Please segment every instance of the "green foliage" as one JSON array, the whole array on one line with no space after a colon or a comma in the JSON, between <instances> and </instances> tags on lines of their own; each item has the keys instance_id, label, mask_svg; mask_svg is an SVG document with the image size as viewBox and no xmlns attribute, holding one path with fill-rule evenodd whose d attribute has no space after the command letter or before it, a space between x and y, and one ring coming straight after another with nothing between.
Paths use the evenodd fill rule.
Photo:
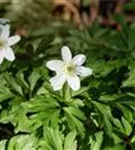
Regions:
<instances>
[{"instance_id":1,"label":"green foliage","mask_svg":"<svg viewBox=\"0 0 135 150\"><path fill-rule=\"evenodd\" d=\"M91 144L90 149L95 150L100 150L101 148L102 143L103 139L103 132L102 131L98 133L95 133L94 138L95 136L95 141L94 139L91 135L90 138L90 146Z\"/></svg>"},{"instance_id":2,"label":"green foliage","mask_svg":"<svg viewBox=\"0 0 135 150\"><path fill-rule=\"evenodd\" d=\"M73 149L71 150L76 150L77 146L77 141L75 140L76 136L76 132L75 131L69 132L64 138L64 134L63 136L62 132L60 132L58 128L53 129L51 128L45 128L44 139L42 139L40 144L41 148L40 146L39 150L49 149L47 150L58 150L56 149L63 150L68 150Z\"/></svg>"},{"instance_id":3,"label":"green foliage","mask_svg":"<svg viewBox=\"0 0 135 150\"><path fill-rule=\"evenodd\" d=\"M49 27L49 31L45 30L42 33L40 28L36 33L32 33L21 41L15 48L16 60L12 63L5 61L3 63L0 67L0 79L1 83L0 88L0 132L2 131L9 136L6 138L0 133L0 149L3 150L85 150L118 150L135 149L135 76L135 33L135 24L127 25L122 15L117 15L113 17L121 24L121 30L119 31L108 28L103 28L96 22L89 28L80 30L68 25L58 23ZM93 68L93 74L91 77L81 78L81 89L75 92L70 90L65 86L61 91L54 91L51 86L49 80L54 75L46 67L46 61L53 59L59 59L60 47L67 44L75 54L84 53L87 57L87 66ZM12 134L8 133L11 129Z\"/></svg>"},{"instance_id":4,"label":"green foliage","mask_svg":"<svg viewBox=\"0 0 135 150\"><path fill-rule=\"evenodd\" d=\"M21 150L36 150L38 145L37 144L37 140L35 136L33 135L18 135L12 138L11 139L8 143L8 141L1 141L0 144L0 148L3 150L9 150L7 149L14 150L16 149Z\"/></svg>"}]
</instances>

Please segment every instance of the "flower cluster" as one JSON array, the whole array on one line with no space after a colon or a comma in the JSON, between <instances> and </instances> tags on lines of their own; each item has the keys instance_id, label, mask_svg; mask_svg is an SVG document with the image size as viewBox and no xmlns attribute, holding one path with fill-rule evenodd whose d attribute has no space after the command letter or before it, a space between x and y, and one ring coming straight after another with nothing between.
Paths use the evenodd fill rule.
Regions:
<instances>
[{"instance_id":1,"label":"flower cluster","mask_svg":"<svg viewBox=\"0 0 135 150\"><path fill-rule=\"evenodd\" d=\"M63 61L59 60L52 60L48 62L47 62L46 66L51 70L56 72L56 76L52 77L50 80L52 86L55 91L62 89L63 86L66 81L71 88L71 89L75 91L80 89L80 81L79 76L81 77L85 77L91 75L92 73L92 69L82 66L84 63L86 59L86 56L82 54L79 54L72 58L72 55L70 49L66 46L65 46L61 49L61 53Z\"/></svg>"}]
</instances>

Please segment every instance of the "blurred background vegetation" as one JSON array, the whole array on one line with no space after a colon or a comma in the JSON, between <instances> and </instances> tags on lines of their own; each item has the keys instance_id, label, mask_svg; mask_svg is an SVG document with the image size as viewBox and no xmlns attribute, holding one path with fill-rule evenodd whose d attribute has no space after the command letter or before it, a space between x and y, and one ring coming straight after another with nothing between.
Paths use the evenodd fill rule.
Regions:
<instances>
[{"instance_id":1,"label":"blurred background vegetation","mask_svg":"<svg viewBox=\"0 0 135 150\"><path fill-rule=\"evenodd\" d=\"M112 27L118 29L120 28L118 24L117 25L113 17L113 16L120 13L125 15L127 21L130 23L135 20L134 12L135 8L135 4L134 0L23 0L25 1L19 0L0 0L0 17L5 18L7 18L13 22L18 30L17 31L21 35L27 35L29 31L33 32L34 31L41 30L40 34L41 32L42 34L42 28L47 28L46 30L48 31L50 26L55 26L64 25L68 23L73 25L78 28L83 28L87 26L89 26L96 20L102 26Z\"/></svg>"}]
</instances>

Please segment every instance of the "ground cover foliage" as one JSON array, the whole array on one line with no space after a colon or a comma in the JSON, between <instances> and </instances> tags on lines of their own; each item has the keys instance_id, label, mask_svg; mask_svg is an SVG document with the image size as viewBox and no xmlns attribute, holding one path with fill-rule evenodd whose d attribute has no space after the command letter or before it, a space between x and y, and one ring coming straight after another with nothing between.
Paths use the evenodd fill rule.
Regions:
<instances>
[{"instance_id":1,"label":"ground cover foliage","mask_svg":"<svg viewBox=\"0 0 135 150\"><path fill-rule=\"evenodd\" d=\"M51 31L42 38L38 39L34 36L23 38L15 48L16 60L11 63L4 60L0 68L0 79L1 83L0 88L0 103L1 109L0 113L1 131L1 137L0 148L4 150L10 150L14 149L21 150L25 149L36 150L36 149L43 150L72 150L80 149L101 150L129 149L134 149L135 137L134 132L134 115L135 107L134 103L135 99L134 88L135 84L134 75L135 70L134 65L135 29L134 24L130 25L123 24L121 31L117 31L112 29L107 29L101 28L96 22L92 27L78 32L77 29L70 28L66 31L62 24L61 27L63 33L57 36L53 36L54 31ZM81 90L74 92L73 90L71 95L68 94L68 89L66 86L58 92L53 90L49 82L50 77L54 74L48 70L45 65L48 60L59 58L61 46L67 44L74 54L82 53L87 56L87 60L86 65L93 69L93 75L89 77L82 79Z\"/></svg>"},{"instance_id":2,"label":"ground cover foliage","mask_svg":"<svg viewBox=\"0 0 135 150\"><path fill-rule=\"evenodd\" d=\"M92 26L81 30L75 28L70 24L57 22L53 23L47 28L38 29L36 32L29 32L26 37L21 37L21 41L17 44L14 47L16 58L12 63L5 60L0 66L0 143L0 149L3 150L131 150L135 150L135 74L135 23L127 24L123 15L119 14L113 17L120 26L120 30L102 27L95 21ZM46 62L53 59L60 59L60 48L66 44L71 50L74 55L82 53L87 56L85 66L92 68L93 72L92 76L85 78L81 78L81 88L77 91L69 91L69 87L65 85L62 90L55 92L51 86L49 80L54 74L46 68ZM14 23L10 22L12 29L10 34L14 34L15 28Z\"/></svg>"}]
</instances>

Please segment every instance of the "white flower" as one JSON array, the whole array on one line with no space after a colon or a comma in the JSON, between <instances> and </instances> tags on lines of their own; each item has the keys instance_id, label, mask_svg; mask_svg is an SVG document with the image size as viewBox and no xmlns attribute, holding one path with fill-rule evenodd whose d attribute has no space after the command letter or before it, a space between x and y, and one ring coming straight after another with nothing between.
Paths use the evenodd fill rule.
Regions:
<instances>
[{"instance_id":1,"label":"white flower","mask_svg":"<svg viewBox=\"0 0 135 150\"><path fill-rule=\"evenodd\" d=\"M8 25L0 25L0 64L3 62L4 58L5 58L10 61L12 61L16 58L15 57L14 53L11 47L9 47L15 44L20 40L20 36L17 35L9 37L10 31L10 26Z\"/></svg>"},{"instance_id":2,"label":"white flower","mask_svg":"<svg viewBox=\"0 0 135 150\"><path fill-rule=\"evenodd\" d=\"M63 61L59 60L52 60L48 62L47 62L46 66L51 70L56 72L56 76L52 77L50 80L52 86L55 91L62 89L63 86L66 81L71 88L71 89L75 91L79 89L80 87L80 80L78 76L84 77L88 76L92 74L92 69L85 67L82 66L82 65L85 61L86 60L86 56L82 54L76 55L76 56L72 58L72 55L70 49L66 46L64 46L63 48L62 46L61 53Z\"/></svg>"},{"instance_id":3,"label":"white flower","mask_svg":"<svg viewBox=\"0 0 135 150\"><path fill-rule=\"evenodd\" d=\"M9 19L1 18L0 19L0 24L4 24L10 22L10 20Z\"/></svg>"}]
</instances>

